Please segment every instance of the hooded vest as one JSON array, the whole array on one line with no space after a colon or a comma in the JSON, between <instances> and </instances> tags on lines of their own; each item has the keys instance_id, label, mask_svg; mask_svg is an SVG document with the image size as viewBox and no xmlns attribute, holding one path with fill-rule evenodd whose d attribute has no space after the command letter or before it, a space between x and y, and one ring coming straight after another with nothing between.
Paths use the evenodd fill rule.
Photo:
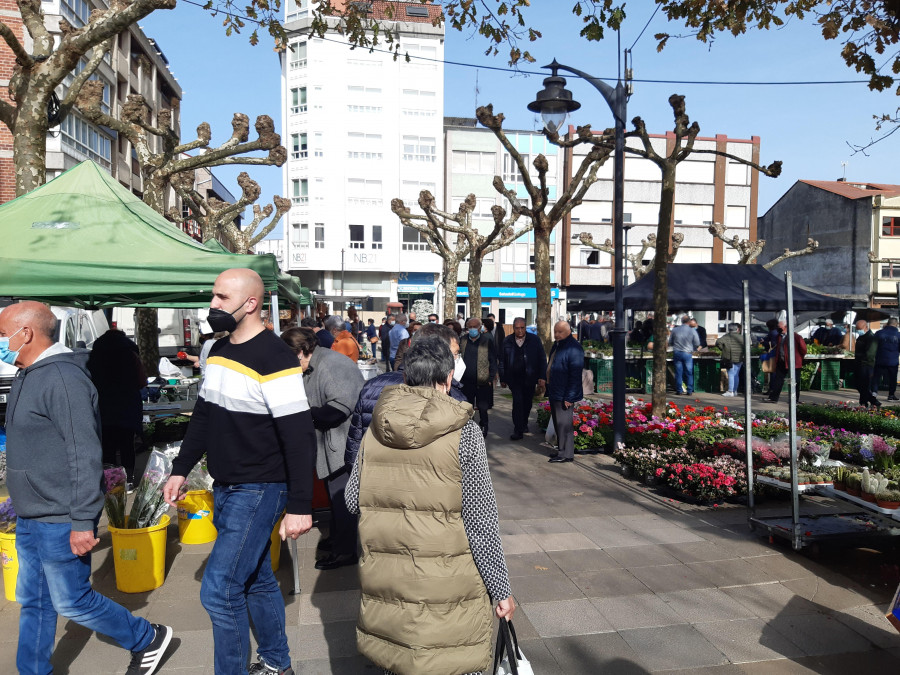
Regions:
<instances>
[{"instance_id":1,"label":"hooded vest","mask_svg":"<svg viewBox=\"0 0 900 675\"><path fill-rule=\"evenodd\" d=\"M472 407L430 388L401 385L386 388L373 414L372 424L363 440L363 452L360 456L359 530L362 552L359 568L362 597L357 629L358 651L375 663L400 675L456 675L489 669L491 657L492 605L472 555L462 520L462 474L458 454L461 429L472 416Z\"/></svg>"}]
</instances>

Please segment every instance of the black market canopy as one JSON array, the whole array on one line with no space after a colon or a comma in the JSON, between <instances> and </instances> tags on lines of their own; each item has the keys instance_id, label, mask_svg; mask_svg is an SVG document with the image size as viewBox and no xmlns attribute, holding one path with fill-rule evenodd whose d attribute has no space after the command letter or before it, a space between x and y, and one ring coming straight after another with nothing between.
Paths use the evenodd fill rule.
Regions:
<instances>
[{"instance_id":1,"label":"black market canopy","mask_svg":"<svg viewBox=\"0 0 900 675\"><path fill-rule=\"evenodd\" d=\"M750 312L782 311L786 306L786 281L758 265L702 263L669 263L667 268L669 310L740 311L743 307L743 280L749 280ZM821 313L850 310L852 301L807 290L793 286L793 311L817 311ZM652 271L623 290L625 309L649 311L654 310L653 295L656 273ZM577 310L588 312L614 309L614 290L601 293L589 294L580 304Z\"/></svg>"},{"instance_id":2,"label":"black market canopy","mask_svg":"<svg viewBox=\"0 0 900 675\"><path fill-rule=\"evenodd\" d=\"M85 161L44 185L0 207L0 296L44 301L50 304L92 308L123 306L142 307L203 307L209 304L214 279L223 271L237 266L251 268L261 275L267 292L293 291L300 285L281 278L274 255L239 255L219 253L197 242L143 202L92 161Z\"/></svg>"}]
</instances>

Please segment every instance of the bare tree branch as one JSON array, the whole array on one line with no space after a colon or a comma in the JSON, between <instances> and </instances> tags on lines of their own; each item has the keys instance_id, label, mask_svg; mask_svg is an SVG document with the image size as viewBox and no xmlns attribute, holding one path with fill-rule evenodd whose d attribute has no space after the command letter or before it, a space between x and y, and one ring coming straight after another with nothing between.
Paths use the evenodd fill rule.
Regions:
<instances>
[{"instance_id":1,"label":"bare tree branch","mask_svg":"<svg viewBox=\"0 0 900 675\"><path fill-rule=\"evenodd\" d=\"M739 264L750 264L754 263L763 250L766 244L765 240L760 240L752 241L748 239L741 239L736 235L729 239L725 234L726 227L722 224L717 222L711 225L708 230L714 237L719 239L727 244L739 253Z\"/></svg>"},{"instance_id":2,"label":"bare tree branch","mask_svg":"<svg viewBox=\"0 0 900 675\"><path fill-rule=\"evenodd\" d=\"M777 264L787 259L811 253L819 247L819 243L815 240L809 237L807 245L804 249L793 251L785 248L782 255L774 259L763 265L764 269L769 270Z\"/></svg>"},{"instance_id":3,"label":"bare tree branch","mask_svg":"<svg viewBox=\"0 0 900 675\"><path fill-rule=\"evenodd\" d=\"M0 35L12 51L16 58L16 62L21 68L29 69L34 65L34 61L29 53L25 49L9 26L0 20Z\"/></svg>"},{"instance_id":4,"label":"bare tree branch","mask_svg":"<svg viewBox=\"0 0 900 675\"><path fill-rule=\"evenodd\" d=\"M104 55L112 48L112 39L110 39L94 47L92 54L86 65L82 71L76 75L66 94L65 98L61 101L60 105L59 118L64 119L69 113L71 109L75 104L79 93L85 82L88 81L102 62Z\"/></svg>"},{"instance_id":5,"label":"bare tree branch","mask_svg":"<svg viewBox=\"0 0 900 675\"><path fill-rule=\"evenodd\" d=\"M40 0L19 0L17 2L24 26L34 43L33 48L34 57L43 58L49 56L53 47L54 40L44 24L44 20Z\"/></svg>"}]
</instances>

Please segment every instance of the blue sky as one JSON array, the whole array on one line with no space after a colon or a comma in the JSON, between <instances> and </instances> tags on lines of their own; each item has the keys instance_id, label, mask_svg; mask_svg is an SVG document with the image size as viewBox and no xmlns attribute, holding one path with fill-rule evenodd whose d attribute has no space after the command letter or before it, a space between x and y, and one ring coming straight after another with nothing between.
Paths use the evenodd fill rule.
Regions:
<instances>
[{"instance_id":1,"label":"blue sky","mask_svg":"<svg viewBox=\"0 0 900 675\"><path fill-rule=\"evenodd\" d=\"M651 83L636 81L627 117L642 116L652 134L672 129L672 115L667 100L672 93L685 94L689 117L700 124L702 137L723 134L736 138L761 137L761 162L784 161L783 174L779 179L760 178L760 216L798 179L834 180L842 176L845 161L848 181L898 183L895 154L900 133L869 149L868 156L853 153L846 143L863 144L876 135L872 115L895 112L900 100L893 92L871 93L865 84L764 86ZM252 48L243 34L225 37L221 21L198 7L181 2L174 11L158 11L140 23L146 33L158 42L185 92L182 113L183 138L188 140L201 120L211 123L215 145L229 138L231 113L270 114L280 129L280 75L278 59L267 36ZM632 49L635 80L778 82L864 80L840 59L840 42L825 42L814 25L793 20L780 30L752 32L737 38L721 35L710 47L690 38L672 40L662 53L657 53L653 33L678 30L658 14ZM475 64L481 68L445 65L445 115L473 117L476 103L475 83L478 79L478 105L493 103L495 111L506 114L506 128L535 129L538 123L525 107L542 85L543 75L491 71L485 67L506 67L507 55L485 56L485 39L448 30L445 59ZM613 33L600 43L589 43L576 36L581 25L562 3L545 0L534 3L527 17L544 33L541 40L526 46L538 61L521 69L534 72L554 58L601 78L616 78L616 41ZM610 111L595 89L570 77L568 87L583 106L568 120L574 125L590 123L596 129L613 125ZM622 48L632 46L653 11L649 2L631 10L622 31ZM261 203L282 192L279 167L250 167L250 175L263 186ZM242 169L219 168L216 175L236 191L236 176ZM280 225L271 236L282 236Z\"/></svg>"}]
</instances>

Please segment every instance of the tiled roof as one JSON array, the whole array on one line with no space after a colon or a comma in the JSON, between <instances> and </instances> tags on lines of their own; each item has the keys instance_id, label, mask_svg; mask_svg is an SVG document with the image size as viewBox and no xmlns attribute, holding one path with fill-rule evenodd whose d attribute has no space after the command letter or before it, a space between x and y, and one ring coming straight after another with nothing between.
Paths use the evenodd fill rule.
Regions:
<instances>
[{"instance_id":1,"label":"tiled roof","mask_svg":"<svg viewBox=\"0 0 900 675\"><path fill-rule=\"evenodd\" d=\"M387 20L411 22L431 23L442 15L441 5L430 2L424 4L420 2L400 2L388 0L339 0L332 3L338 11L342 6L350 4L367 4L371 6L370 18L377 20ZM427 10L427 16L412 16L407 13L407 8L422 8Z\"/></svg>"},{"instance_id":2,"label":"tiled roof","mask_svg":"<svg viewBox=\"0 0 900 675\"><path fill-rule=\"evenodd\" d=\"M827 181L801 180L801 182L820 189L825 190L850 199L855 199L866 198L878 195L883 195L887 197L893 197L900 196L900 185L869 183L862 183L846 181Z\"/></svg>"}]
</instances>

